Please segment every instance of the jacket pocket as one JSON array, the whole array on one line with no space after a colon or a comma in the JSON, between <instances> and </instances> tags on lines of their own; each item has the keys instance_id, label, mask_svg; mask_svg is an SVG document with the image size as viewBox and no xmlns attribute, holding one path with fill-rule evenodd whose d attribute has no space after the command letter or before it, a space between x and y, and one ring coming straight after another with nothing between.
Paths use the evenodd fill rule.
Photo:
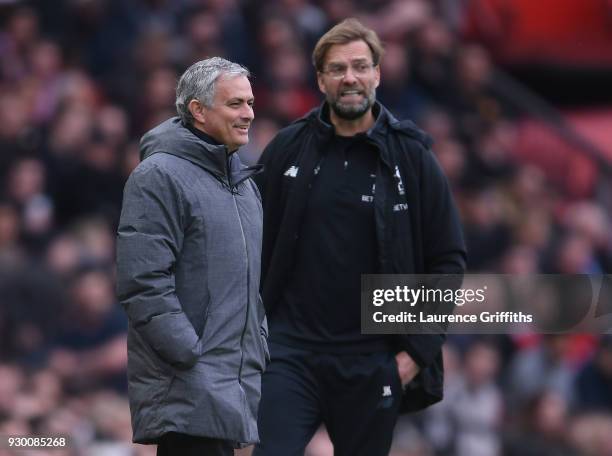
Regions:
<instances>
[{"instance_id":1,"label":"jacket pocket","mask_svg":"<svg viewBox=\"0 0 612 456\"><path fill-rule=\"evenodd\" d=\"M139 371L151 374L155 374L157 378L175 375L173 366L164 360L156 351L136 330L132 330L131 334L128 334L128 353L131 353L132 361L136 361L139 366Z\"/></svg>"}]
</instances>

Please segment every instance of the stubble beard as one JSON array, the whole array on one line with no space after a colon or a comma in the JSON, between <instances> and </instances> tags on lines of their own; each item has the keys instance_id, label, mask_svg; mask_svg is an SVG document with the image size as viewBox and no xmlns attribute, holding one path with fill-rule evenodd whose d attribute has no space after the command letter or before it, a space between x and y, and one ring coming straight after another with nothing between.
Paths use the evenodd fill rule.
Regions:
<instances>
[{"instance_id":1,"label":"stubble beard","mask_svg":"<svg viewBox=\"0 0 612 456\"><path fill-rule=\"evenodd\" d=\"M374 104L376 96L376 92L374 88L363 100L360 104L344 104L337 99L327 100L335 114L340 118L347 120L354 120L360 118L368 112Z\"/></svg>"}]
</instances>

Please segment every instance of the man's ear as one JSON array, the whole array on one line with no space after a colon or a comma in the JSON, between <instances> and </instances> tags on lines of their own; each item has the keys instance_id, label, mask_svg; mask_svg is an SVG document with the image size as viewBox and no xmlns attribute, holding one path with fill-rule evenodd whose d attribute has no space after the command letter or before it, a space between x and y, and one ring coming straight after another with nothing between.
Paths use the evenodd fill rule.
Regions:
<instances>
[{"instance_id":1,"label":"man's ear","mask_svg":"<svg viewBox=\"0 0 612 456\"><path fill-rule=\"evenodd\" d=\"M323 73L319 72L317 72L317 81L319 89L325 96L326 94L326 90L325 86L323 82Z\"/></svg>"},{"instance_id":2,"label":"man's ear","mask_svg":"<svg viewBox=\"0 0 612 456\"><path fill-rule=\"evenodd\" d=\"M380 83L380 64L379 64L374 68L375 72L375 88L379 88L378 87Z\"/></svg>"},{"instance_id":3,"label":"man's ear","mask_svg":"<svg viewBox=\"0 0 612 456\"><path fill-rule=\"evenodd\" d=\"M188 104L188 109L191 114L196 121L202 124L206 123L205 122L206 112L206 107L199 101L193 98Z\"/></svg>"}]
</instances>

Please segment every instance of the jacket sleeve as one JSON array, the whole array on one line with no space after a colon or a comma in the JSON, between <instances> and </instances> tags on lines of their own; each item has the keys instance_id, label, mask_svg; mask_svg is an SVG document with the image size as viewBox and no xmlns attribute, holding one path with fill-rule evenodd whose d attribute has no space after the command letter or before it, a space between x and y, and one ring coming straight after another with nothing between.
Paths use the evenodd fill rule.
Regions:
<instances>
[{"instance_id":1,"label":"jacket sleeve","mask_svg":"<svg viewBox=\"0 0 612 456\"><path fill-rule=\"evenodd\" d=\"M126 184L117 240L117 289L118 299L126 311L131 325L165 362L185 369L195 364L200 352L200 342L192 325L183 311L175 290L174 268L183 242L183 226L184 210L179 189L168 174L155 165L135 170Z\"/></svg>"},{"instance_id":2,"label":"jacket sleeve","mask_svg":"<svg viewBox=\"0 0 612 456\"><path fill-rule=\"evenodd\" d=\"M263 211L264 226L262 246L261 271L261 281L262 293L268 273L268 271L276 242L279 232L284 208L283 208L281 192L282 184L282 162L281 152L283 148L279 146L280 139L278 134L265 148L259 160L259 164L263 164L263 171L253 177L261 195ZM264 304L269 305L264 298Z\"/></svg>"},{"instance_id":3,"label":"jacket sleeve","mask_svg":"<svg viewBox=\"0 0 612 456\"><path fill-rule=\"evenodd\" d=\"M264 207L264 213L267 202L275 195L271 194L268 194L270 190L274 190L275 184L278 179L276 177L279 165L278 162L279 138L278 134L264 149L259 159L258 163L263 165L263 171L252 177L257 186L262 199L262 203Z\"/></svg>"},{"instance_id":4,"label":"jacket sleeve","mask_svg":"<svg viewBox=\"0 0 612 456\"><path fill-rule=\"evenodd\" d=\"M419 367L423 368L428 366L434 362L439 354L445 339L445 335L441 334L412 334L410 335L398 335L397 341L402 350L405 350Z\"/></svg>"},{"instance_id":5,"label":"jacket sleeve","mask_svg":"<svg viewBox=\"0 0 612 456\"><path fill-rule=\"evenodd\" d=\"M425 270L426 274L463 274L466 266L466 250L458 211L454 202L449 184L432 152L428 149L423 157L421 175L421 200L422 214Z\"/></svg>"},{"instance_id":6,"label":"jacket sleeve","mask_svg":"<svg viewBox=\"0 0 612 456\"><path fill-rule=\"evenodd\" d=\"M421 191L420 192L422 213L423 252L426 274L444 274L463 275L466 265L466 252L461 224L448 182L432 152L428 148L423 151L420 174ZM407 352L420 367L426 367L435 361L446 338L445 334L414 334L409 336L398 336L400 346Z\"/></svg>"}]
</instances>

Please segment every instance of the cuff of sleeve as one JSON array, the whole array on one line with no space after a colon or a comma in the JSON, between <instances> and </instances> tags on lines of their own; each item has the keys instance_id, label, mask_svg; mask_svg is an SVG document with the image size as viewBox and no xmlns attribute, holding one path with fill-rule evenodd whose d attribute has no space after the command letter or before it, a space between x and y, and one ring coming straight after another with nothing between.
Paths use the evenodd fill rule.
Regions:
<instances>
[{"instance_id":1,"label":"cuff of sleeve","mask_svg":"<svg viewBox=\"0 0 612 456\"><path fill-rule=\"evenodd\" d=\"M443 335L402 335L397 337L396 343L399 349L404 350L410 355L419 367L424 368L431 364L436 358L440 351L445 338Z\"/></svg>"}]
</instances>

